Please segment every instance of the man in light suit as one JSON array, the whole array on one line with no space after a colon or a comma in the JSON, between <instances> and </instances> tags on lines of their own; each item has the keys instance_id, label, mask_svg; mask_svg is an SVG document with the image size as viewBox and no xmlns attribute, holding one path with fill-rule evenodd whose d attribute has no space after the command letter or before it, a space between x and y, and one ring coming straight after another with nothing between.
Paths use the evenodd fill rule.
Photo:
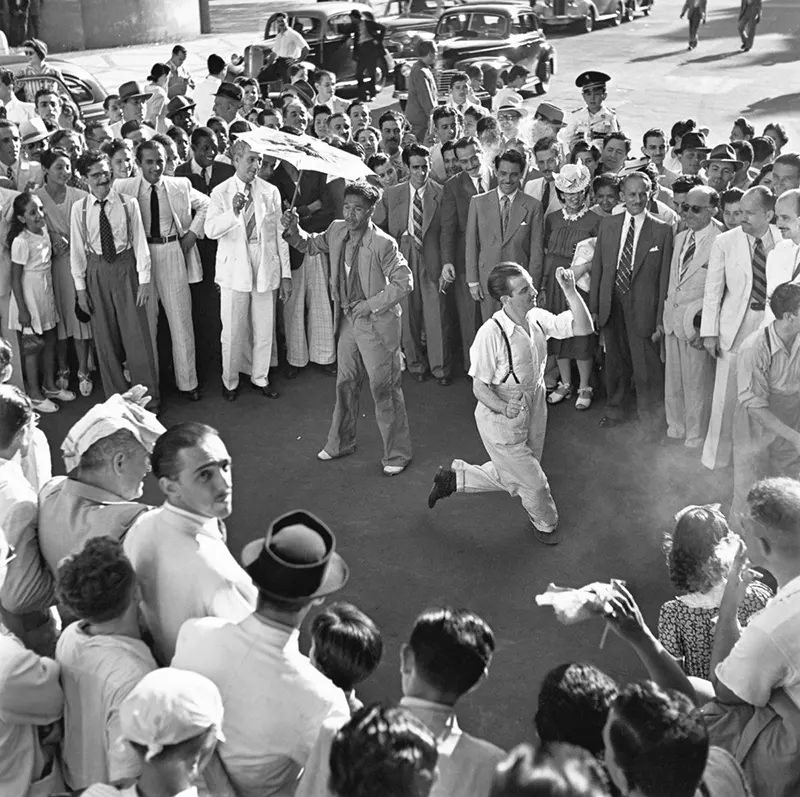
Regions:
<instances>
[{"instance_id":1,"label":"man in light suit","mask_svg":"<svg viewBox=\"0 0 800 797\"><path fill-rule=\"evenodd\" d=\"M5 178L9 181L5 187L16 189L20 191L30 188L34 189L43 184L43 179L41 165L34 161L30 161L22 157L20 132L15 124L5 119L0 119L0 178ZM40 136L48 136L43 128L38 134L31 134L26 143L43 140ZM44 126L39 120L38 124Z\"/></svg>"},{"instance_id":2,"label":"man in light suit","mask_svg":"<svg viewBox=\"0 0 800 797\"><path fill-rule=\"evenodd\" d=\"M442 289L453 291L462 347L464 368L468 372L470 365L469 353L477 328L477 304L470 291L466 278L466 238L469 207L472 197L496 187L494 177L484 163L482 146L475 136L460 138L455 144L455 153L462 171L444 183L441 207L441 235L440 239L442 266Z\"/></svg>"},{"instance_id":3,"label":"man in light suit","mask_svg":"<svg viewBox=\"0 0 800 797\"><path fill-rule=\"evenodd\" d=\"M334 306L334 328L338 330L336 404L326 445L317 455L322 462L354 453L356 445L356 425L361 387L366 375L375 403L376 420L383 440L383 473L389 477L401 473L411 461L412 453L408 423L401 383L400 347L401 339L400 303L414 288L411 272L395 241L372 223L371 219L380 191L365 183L347 183L344 193L343 220L335 220L324 233L308 234L298 226L299 216L293 208L284 213L283 220L291 246L311 254L328 253L331 269L331 290Z\"/></svg>"},{"instance_id":4,"label":"man in light suit","mask_svg":"<svg viewBox=\"0 0 800 797\"><path fill-rule=\"evenodd\" d=\"M216 279L220 289L223 397L232 402L237 397L240 372L249 373L252 384L264 397L274 399L279 395L269 384L268 372L271 365L277 365L277 347L275 343L275 307L277 293L284 302L291 296L292 289L289 248L280 231L281 201L278 189L257 177L263 157L240 138L230 146L236 174L213 190L205 227L206 235L218 241Z\"/></svg>"},{"instance_id":5,"label":"man in light suit","mask_svg":"<svg viewBox=\"0 0 800 797\"><path fill-rule=\"evenodd\" d=\"M521 183L527 164L525 156L516 150L507 150L494 158L498 189L474 196L470 202L467 224L466 245L466 277L473 299L481 303L482 321L487 321L499 308L499 303L489 295L487 287L488 275L497 263L514 261L530 272L535 287L541 284L543 264L543 217L541 203L523 193Z\"/></svg>"},{"instance_id":6,"label":"man in light suit","mask_svg":"<svg viewBox=\"0 0 800 797\"><path fill-rule=\"evenodd\" d=\"M767 294L769 298L777 286L784 283L800 281L800 190L792 189L780 195L775 205L775 222L783 238L767 256L766 271ZM775 319L768 301L765 311L765 324L770 323Z\"/></svg>"},{"instance_id":7,"label":"man in light suit","mask_svg":"<svg viewBox=\"0 0 800 797\"><path fill-rule=\"evenodd\" d=\"M204 236L196 242L202 268L202 281L190 285L192 296L192 315L195 338L197 370L200 383L204 382L209 373L215 373L220 364L220 315L219 292L215 284L215 272L217 241ZM176 167L175 176L187 177L195 189L209 197L216 186L233 176L236 170L230 165L215 159L218 153L216 135L209 127L198 127L193 130L190 137L192 157L186 162Z\"/></svg>"},{"instance_id":8,"label":"man in light suit","mask_svg":"<svg viewBox=\"0 0 800 797\"><path fill-rule=\"evenodd\" d=\"M622 423L635 402L631 386L633 380L636 390L636 406L641 420L642 442L659 442L663 437L664 415L664 382L660 351L660 341L664 334L663 311L667 292L673 244L671 226L660 221L646 210L652 188L651 180L645 173L631 173L621 183L621 196L625 205L625 213L605 218L599 228L592 268L590 302L590 310L596 318L598 331L603 331L606 348L606 406L599 425L609 427Z\"/></svg>"},{"instance_id":9,"label":"man in light suit","mask_svg":"<svg viewBox=\"0 0 800 797\"><path fill-rule=\"evenodd\" d=\"M162 144L152 140L143 142L137 149L136 157L141 172L138 176L114 181L114 190L138 200L151 254L151 269L157 301L153 301L147 306L155 345L159 303L163 306L171 334L173 359L177 387L192 402L200 399L195 362L195 342L191 319L191 295L189 284L199 282L203 275L196 244L197 239L203 236L204 223L209 201L207 197L193 188L187 178L164 176L166 154Z\"/></svg>"},{"instance_id":10,"label":"man in light suit","mask_svg":"<svg viewBox=\"0 0 800 797\"><path fill-rule=\"evenodd\" d=\"M711 356L717 359L713 400L708 432L703 451L702 464L709 469L725 467L731 463L732 449L733 419L737 399L736 362L738 351L745 338L763 323L767 295L766 280L766 260L781 237L777 227L771 224L774 214L774 197L767 188L758 185L745 192L740 203L743 215L741 225L718 236L712 247L704 294L701 328L704 346Z\"/></svg>"},{"instance_id":11,"label":"man in light suit","mask_svg":"<svg viewBox=\"0 0 800 797\"><path fill-rule=\"evenodd\" d=\"M441 271L440 242L442 188L430 178L431 159L429 150L418 144L412 144L404 149L402 156L410 178L384 192L385 223L381 226L398 242L401 254L407 259L413 278L413 291L402 301L403 323L402 342L408 370L419 383L425 380L428 369L441 386L450 386L449 363L446 363L439 286Z\"/></svg>"},{"instance_id":12,"label":"man in light suit","mask_svg":"<svg viewBox=\"0 0 800 797\"><path fill-rule=\"evenodd\" d=\"M418 60L412 67L408 76L407 89L408 93L405 115L419 143L424 144L430 125L432 111L437 105L438 94L435 80L432 70L437 54L437 47L436 42L425 40L419 43L417 48Z\"/></svg>"},{"instance_id":13,"label":"man in light suit","mask_svg":"<svg viewBox=\"0 0 800 797\"><path fill-rule=\"evenodd\" d=\"M699 448L705 439L713 392L714 362L703 347L699 332L704 290L711 247L721 230L712 222L719 204L719 196L715 190L704 185L694 188L687 194L686 229L677 235L674 245L669 285L663 316L666 352L665 399L668 438L684 439L686 448Z\"/></svg>"}]
</instances>

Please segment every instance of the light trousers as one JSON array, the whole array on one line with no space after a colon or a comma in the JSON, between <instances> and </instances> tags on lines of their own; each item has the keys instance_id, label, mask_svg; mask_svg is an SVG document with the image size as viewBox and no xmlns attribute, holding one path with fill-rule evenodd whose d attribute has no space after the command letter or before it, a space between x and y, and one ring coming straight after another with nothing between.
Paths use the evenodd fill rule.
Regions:
<instances>
[{"instance_id":1,"label":"light trousers","mask_svg":"<svg viewBox=\"0 0 800 797\"><path fill-rule=\"evenodd\" d=\"M192 303L185 258L178 241L165 244L153 244L149 246L151 257L151 277L155 295L148 303L148 316L151 324L153 347L157 352L156 339L159 303L163 307L170 331L174 371L177 388L182 391L191 391L198 387L196 368L195 339L192 321Z\"/></svg>"},{"instance_id":2,"label":"light trousers","mask_svg":"<svg viewBox=\"0 0 800 797\"><path fill-rule=\"evenodd\" d=\"M352 319L343 313L340 319L337 351L338 367L336 385L336 402L325 451L334 457L352 453L356 446L356 427L359 414L359 400L364 378L368 379L375 406L376 421L383 441L384 452L381 465L406 465L411 461L412 451L408 421L402 388L399 342L400 338L400 319L396 319L396 328L384 330L380 335L372 318Z\"/></svg>"},{"instance_id":3,"label":"light trousers","mask_svg":"<svg viewBox=\"0 0 800 797\"><path fill-rule=\"evenodd\" d=\"M684 438L688 447L699 447L703 442L707 431L713 393L714 375L714 361L703 348L699 350L692 347L687 340L681 339L672 334L668 334L665 339L666 359L665 382L665 403L668 437L676 439Z\"/></svg>"},{"instance_id":4,"label":"light trousers","mask_svg":"<svg viewBox=\"0 0 800 797\"><path fill-rule=\"evenodd\" d=\"M290 366L302 368L311 361L321 365L331 365L336 359L332 311L325 266L324 255L306 255L301 266L292 272L292 295L284 306L284 321L287 350L287 360Z\"/></svg>"},{"instance_id":5,"label":"light trousers","mask_svg":"<svg viewBox=\"0 0 800 797\"><path fill-rule=\"evenodd\" d=\"M552 531L558 523L558 513L550 491L549 483L539 461L543 448L547 419L547 408L543 386L522 390L521 386L513 385L508 387L494 386L500 398L509 399L522 393L526 407L516 418L510 419L491 410L479 401L474 414L479 434L491 461L478 466L459 459L453 460L452 467L456 474L457 491L465 493L504 491L519 497L532 523L543 532Z\"/></svg>"}]
</instances>

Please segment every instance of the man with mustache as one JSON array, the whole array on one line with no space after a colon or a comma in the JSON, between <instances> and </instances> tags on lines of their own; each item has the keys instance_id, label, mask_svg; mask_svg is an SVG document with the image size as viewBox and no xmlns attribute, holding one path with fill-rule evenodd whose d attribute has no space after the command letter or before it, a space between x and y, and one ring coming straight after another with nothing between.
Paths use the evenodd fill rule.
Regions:
<instances>
[{"instance_id":1,"label":"man with mustache","mask_svg":"<svg viewBox=\"0 0 800 797\"><path fill-rule=\"evenodd\" d=\"M226 533L223 521L232 512L232 489L231 458L217 431L204 424L190 422L174 425L157 439L151 458L152 470L166 499L163 505L141 515L125 537L124 549L132 564L141 589L141 609L153 636L155 656L161 665L168 665L174 654L179 628L189 618L213 616L239 622L252 613L256 603L257 591L247 573L242 569L226 547Z\"/></svg>"},{"instance_id":2,"label":"man with mustache","mask_svg":"<svg viewBox=\"0 0 800 797\"><path fill-rule=\"evenodd\" d=\"M132 384L144 385L152 399L147 408L156 413L159 405L158 370L148 325L146 305L151 296L151 259L138 202L111 191L111 166L108 157L102 153L87 152L79 160L79 170L89 185L90 195L73 204L71 216L71 267L79 307L90 319L105 396L127 392L129 385L123 371L123 362L129 373Z\"/></svg>"}]
</instances>

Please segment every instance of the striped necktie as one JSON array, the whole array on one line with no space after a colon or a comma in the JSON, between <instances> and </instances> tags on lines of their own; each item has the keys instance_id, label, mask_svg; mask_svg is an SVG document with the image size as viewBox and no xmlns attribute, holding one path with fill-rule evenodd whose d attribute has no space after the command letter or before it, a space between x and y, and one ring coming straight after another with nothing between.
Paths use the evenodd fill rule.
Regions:
<instances>
[{"instance_id":1,"label":"striped necktie","mask_svg":"<svg viewBox=\"0 0 800 797\"><path fill-rule=\"evenodd\" d=\"M244 217L246 232L246 236L248 243L256 238L255 232L256 224L254 202L252 192L252 183L246 183L245 190L247 196L247 200L244 209Z\"/></svg>"},{"instance_id":2,"label":"striped necktie","mask_svg":"<svg viewBox=\"0 0 800 797\"><path fill-rule=\"evenodd\" d=\"M509 223L510 207L510 200L508 196L504 195L501 200L501 231L504 236L505 234Z\"/></svg>"},{"instance_id":3,"label":"striped necktie","mask_svg":"<svg viewBox=\"0 0 800 797\"><path fill-rule=\"evenodd\" d=\"M682 280L696 251L695 233L692 231L688 237L687 244L682 255L679 273L679 280Z\"/></svg>"},{"instance_id":4,"label":"striped necktie","mask_svg":"<svg viewBox=\"0 0 800 797\"><path fill-rule=\"evenodd\" d=\"M421 191L417 189L414 196L412 212L412 219L413 227L412 232L413 236L418 242L422 242L423 214L423 208L421 195Z\"/></svg>"},{"instance_id":5,"label":"striped necktie","mask_svg":"<svg viewBox=\"0 0 800 797\"><path fill-rule=\"evenodd\" d=\"M618 265L615 282L615 286L619 295L622 296L628 293L630 288L632 273L635 230L635 220L631 215L625 241Z\"/></svg>"},{"instance_id":6,"label":"striped necktie","mask_svg":"<svg viewBox=\"0 0 800 797\"><path fill-rule=\"evenodd\" d=\"M752 261L752 278L751 309L758 311L764 311L766 304L766 254L762 238L756 238L753 250Z\"/></svg>"}]
</instances>

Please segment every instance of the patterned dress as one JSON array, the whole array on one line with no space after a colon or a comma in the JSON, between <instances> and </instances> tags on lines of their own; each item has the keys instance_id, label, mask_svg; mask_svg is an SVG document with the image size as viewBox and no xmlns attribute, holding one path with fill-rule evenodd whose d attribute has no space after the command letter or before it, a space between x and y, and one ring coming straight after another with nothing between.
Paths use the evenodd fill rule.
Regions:
<instances>
[{"instance_id":1,"label":"patterned dress","mask_svg":"<svg viewBox=\"0 0 800 797\"><path fill-rule=\"evenodd\" d=\"M680 597L665 602L661 607L658 623L658 636L667 651L677 659L683 659L682 666L685 673L689 676L695 676L710 680L710 664L713 645L715 623L719 610L719 606L692 606L687 604L686 599L693 596L684 596L684 601ZM741 625L746 626L751 616L763 609L772 596L772 592L760 582L753 582L747 588L744 599L739 609L738 618Z\"/></svg>"}]
</instances>

